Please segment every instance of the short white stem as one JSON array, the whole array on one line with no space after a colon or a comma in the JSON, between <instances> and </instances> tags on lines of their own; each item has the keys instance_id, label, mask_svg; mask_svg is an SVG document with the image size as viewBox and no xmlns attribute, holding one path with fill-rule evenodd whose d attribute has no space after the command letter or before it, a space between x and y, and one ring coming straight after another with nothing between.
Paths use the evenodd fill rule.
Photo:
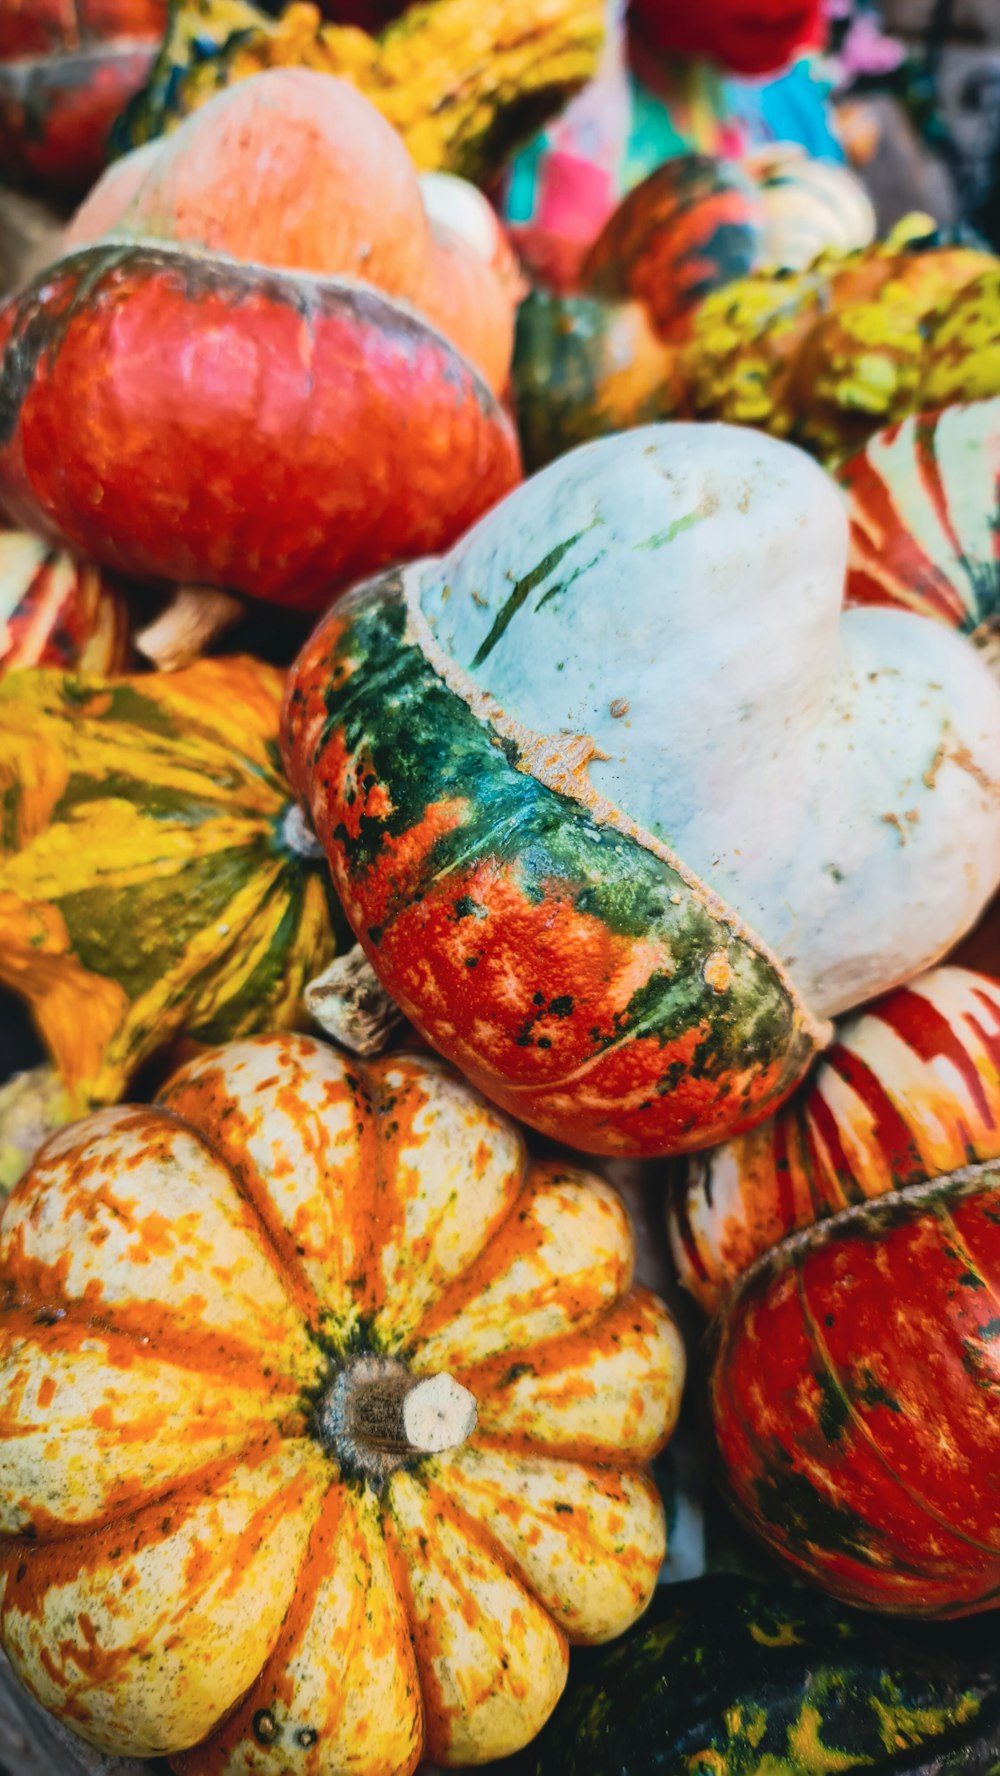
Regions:
<instances>
[{"instance_id":1,"label":"short white stem","mask_svg":"<svg viewBox=\"0 0 1000 1776\"><path fill-rule=\"evenodd\" d=\"M244 611L243 601L230 593L208 586L184 585L176 588L166 606L157 618L135 636L135 649L161 671L170 672L181 669L199 657L209 645L240 619Z\"/></svg>"}]
</instances>

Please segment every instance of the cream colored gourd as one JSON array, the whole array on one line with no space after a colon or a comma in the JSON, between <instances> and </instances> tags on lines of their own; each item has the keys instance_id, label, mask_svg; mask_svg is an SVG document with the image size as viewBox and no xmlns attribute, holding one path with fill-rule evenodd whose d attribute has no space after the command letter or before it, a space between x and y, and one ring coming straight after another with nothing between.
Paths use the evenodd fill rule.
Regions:
<instances>
[{"instance_id":1,"label":"cream colored gourd","mask_svg":"<svg viewBox=\"0 0 1000 1776\"><path fill-rule=\"evenodd\" d=\"M432 634L437 668L488 717L492 708L552 783L561 778L585 804L603 798L682 860L777 953L813 1014L830 1017L935 962L972 925L1000 878L1000 689L967 641L907 612L842 609L848 530L842 497L825 472L801 451L760 434L722 425L670 425L643 429L586 446L549 467L478 524L448 557L406 570Z\"/></svg>"}]
</instances>

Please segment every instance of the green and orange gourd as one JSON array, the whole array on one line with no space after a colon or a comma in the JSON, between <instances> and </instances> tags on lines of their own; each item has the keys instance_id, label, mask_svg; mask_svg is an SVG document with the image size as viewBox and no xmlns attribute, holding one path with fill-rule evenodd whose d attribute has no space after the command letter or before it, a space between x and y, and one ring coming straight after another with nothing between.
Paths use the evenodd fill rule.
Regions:
<instances>
[{"instance_id":1,"label":"green and orange gourd","mask_svg":"<svg viewBox=\"0 0 1000 1776\"><path fill-rule=\"evenodd\" d=\"M204 660L178 673L122 678L80 677L50 669L10 672L0 686L0 794L4 816L0 848L0 982L24 996L65 1089L69 1114L120 1099L141 1063L186 1036L207 1044L264 1028L283 1028L303 1020L302 990L329 962L345 931L320 854L282 777L277 750L281 674L255 660Z\"/></svg>"},{"instance_id":2,"label":"green and orange gourd","mask_svg":"<svg viewBox=\"0 0 1000 1776\"><path fill-rule=\"evenodd\" d=\"M303 652L289 682L283 743L290 777L324 843L347 917L388 992L423 1033L487 1094L532 1125L590 1151L645 1154L697 1150L760 1121L790 1093L830 1034L825 1019L919 971L960 938L990 898L1000 864L994 808L1000 769L1000 695L987 669L963 639L901 611L841 611L848 525L837 489L803 453L738 428L659 426L589 445L554 464L473 529L452 554L370 582L334 609Z\"/></svg>"}]
</instances>

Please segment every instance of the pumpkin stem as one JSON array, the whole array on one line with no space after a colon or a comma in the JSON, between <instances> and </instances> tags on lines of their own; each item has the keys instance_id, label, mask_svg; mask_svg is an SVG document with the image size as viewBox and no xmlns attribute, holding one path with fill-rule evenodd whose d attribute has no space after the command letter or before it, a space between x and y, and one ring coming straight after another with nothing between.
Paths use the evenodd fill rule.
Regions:
<instances>
[{"instance_id":1,"label":"pumpkin stem","mask_svg":"<svg viewBox=\"0 0 1000 1776\"><path fill-rule=\"evenodd\" d=\"M355 945L306 986L304 996L305 1008L318 1025L339 1044L356 1055L367 1056L382 1053L394 1029L403 1021L403 1014L384 990L360 945Z\"/></svg>"},{"instance_id":2,"label":"pumpkin stem","mask_svg":"<svg viewBox=\"0 0 1000 1776\"><path fill-rule=\"evenodd\" d=\"M446 1451L464 1442L474 1429L477 1415L475 1398L469 1390L444 1373L419 1380L404 1373L391 1380L387 1378L353 1392L350 1409L351 1428L354 1436L379 1449L405 1456Z\"/></svg>"},{"instance_id":3,"label":"pumpkin stem","mask_svg":"<svg viewBox=\"0 0 1000 1776\"><path fill-rule=\"evenodd\" d=\"M173 672L189 664L244 614L244 602L231 594L209 586L183 585L177 587L160 615L135 636L134 644L137 651L160 671Z\"/></svg>"},{"instance_id":4,"label":"pumpkin stem","mask_svg":"<svg viewBox=\"0 0 1000 1776\"><path fill-rule=\"evenodd\" d=\"M323 1443L347 1472L383 1479L411 1460L460 1446L473 1433L477 1420L476 1396L445 1372L422 1378L413 1376L402 1362L388 1357L365 1356L349 1359L337 1375L316 1416L316 1428Z\"/></svg>"}]
</instances>

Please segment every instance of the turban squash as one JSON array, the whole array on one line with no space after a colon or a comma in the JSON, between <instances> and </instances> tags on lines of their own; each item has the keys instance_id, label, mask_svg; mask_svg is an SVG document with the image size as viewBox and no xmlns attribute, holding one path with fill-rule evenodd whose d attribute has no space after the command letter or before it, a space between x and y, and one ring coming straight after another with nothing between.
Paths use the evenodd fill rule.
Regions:
<instances>
[{"instance_id":1,"label":"turban squash","mask_svg":"<svg viewBox=\"0 0 1000 1776\"><path fill-rule=\"evenodd\" d=\"M754 1583L727 1572L659 1589L648 1612L619 1642L594 1654L571 1676L565 1699L537 1740L511 1767L511 1776L680 1776L710 1770L714 1776L860 1769L912 1776L968 1776L993 1768L1000 1742L1000 1690L996 1626L976 1624L977 1634L951 1626L947 1638L936 1629L872 1619L792 1585Z\"/></svg>"},{"instance_id":2,"label":"turban squash","mask_svg":"<svg viewBox=\"0 0 1000 1776\"><path fill-rule=\"evenodd\" d=\"M329 891L322 859L281 776L276 754L281 674L255 661L240 658L203 661L177 674L118 679L82 678L47 669L9 673L0 688L0 982L24 996L77 1111L120 1098L139 1063L184 1034L212 1043L265 1027L286 1027L302 1016L301 991L332 956L341 917Z\"/></svg>"},{"instance_id":3,"label":"turban squash","mask_svg":"<svg viewBox=\"0 0 1000 1776\"><path fill-rule=\"evenodd\" d=\"M515 301L498 274L460 234L431 226L412 164L394 132L351 87L303 70L278 70L224 93L159 149L143 149L139 171L119 163L72 226L72 249L0 310L0 499L14 519L130 575L223 586L305 609L325 604L340 585L386 563L445 546L520 478L514 429L478 369L453 342L484 358L484 372L496 385L506 376ZM109 223L113 233L83 245Z\"/></svg>"},{"instance_id":4,"label":"turban squash","mask_svg":"<svg viewBox=\"0 0 1000 1776\"><path fill-rule=\"evenodd\" d=\"M689 1162L685 1186L670 1206L671 1243L680 1280L707 1310L715 1307L735 1280L764 1252L794 1231L856 1203L954 1171L972 1161L1000 1161L1000 981L951 965L934 970L842 1022L809 1082L777 1116L750 1132Z\"/></svg>"},{"instance_id":5,"label":"turban squash","mask_svg":"<svg viewBox=\"0 0 1000 1776\"><path fill-rule=\"evenodd\" d=\"M718 1452L737 1511L775 1552L837 1596L860 1606L932 1618L988 1611L1000 1595L1000 1418L995 1405L1000 1382L1000 1168L994 1163L973 1167L853 1206L791 1236L759 1259L724 1298L711 1328L710 1404Z\"/></svg>"},{"instance_id":6,"label":"turban squash","mask_svg":"<svg viewBox=\"0 0 1000 1776\"><path fill-rule=\"evenodd\" d=\"M963 639L899 611L841 611L848 526L837 489L803 453L738 428L663 426L592 444L557 462L479 524L449 556L371 581L334 609L303 651L289 681L283 742L290 777L324 843L347 917L389 992L421 1031L488 1094L530 1123L589 1151L655 1153L703 1147L759 1122L793 1088L830 1032L825 1019L931 964L976 919L1000 876L995 800L1000 773L1000 694L986 667Z\"/></svg>"},{"instance_id":7,"label":"turban squash","mask_svg":"<svg viewBox=\"0 0 1000 1776\"><path fill-rule=\"evenodd\" d=\"M148 77L167 22L167 0L0 0L0 162L5 182L66 202L82 195L107 162L108 134L118 113Z\"/></svg>"},{"instance_id":8,"label":"turban squash","mask_svg":"<svg viewBox=\"0 0 1000 1776\"><path fill-rule=\"evenodd\" d=\"M3 1646L29 1690L91 1743L110 1752L170 1755L185 1776L351 1771L408 1776L422 1756L465 1765L518 1750L540 1727L564 1687L569 1642L601 1642L630 1625L650 1599L664 1551L663 1509L643 1464L665 1440L678 1411L684 1353L674 1325L656 1297L630 1287L633 1244L623 1205L607 1184L572 1167L528 1163L519 1132L438 1061L404 1054L361 1067L309 1037L286 1035L239 1042L195 1060L168 1083L157 1106L106 1109L50 1139L8 1202L0 1235L3 1460L0 1487Z\"/></svg>"}]
</instances>

